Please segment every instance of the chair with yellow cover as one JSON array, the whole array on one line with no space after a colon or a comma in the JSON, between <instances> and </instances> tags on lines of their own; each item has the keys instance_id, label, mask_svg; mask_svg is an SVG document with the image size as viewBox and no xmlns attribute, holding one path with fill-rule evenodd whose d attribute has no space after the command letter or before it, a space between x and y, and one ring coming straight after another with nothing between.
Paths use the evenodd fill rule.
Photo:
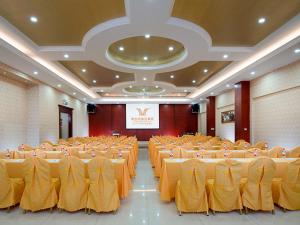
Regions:
<instances>
[{"instance_id":1,"label":"chair with yellow cover","mask_svg":"<svg viewBox=\"0 0 300 225\"><path fill-rule=\"evenodd\" d=\"M208 216L208 203L206 190L205 185L206 187L206 170L204 162L196 159L191 159L186 161L181 164L181 171L179 180L177 182L175 197L176 205L180 215L181 215L181 212L205 212Z\"/></svg>"},{"instance_id":2,"label":"chair with yellow cover","mask_svg":"<svg viewBox=\"0 0 300 225\"><path fill-rule=\"evenodd\" d=\"M252 149L248 149L245 153L245 158L253 158L263 156L268 156L268 151L264 151L260 149L256 148L250 148Z\"/></svg>"},{"instance_id":3,"label":"chair with yellow cover","mask_svg":"<svg viewBox=\"0 0 300 225\"><path fill-rule=\"evenodd\" d=\"M218 158L245 158L245 152L243 151L235 151L233 150L229 151L223 150L219 150L221 151L217 151L215 154L217 159Z\"/></svg>"},{"instance_id":4,"label":"chair with yellow cover","mask_svg":"<svg viewBox=\"0 0 300 225\"><path fill-rule=\"evenodd\" d=\"M288 167L286 173L285 171L284 176L281 180L280 178L273 179L273 194L274 202L285 210L285 209L292 210L300 210L300 159L296 159L288 163Z\"/></svg>"},{"instance_id":5,"label":"chair with yellow cover","mask_svg":"<svg viewBox=\"0 0 300 225\"><path fill-rule=\"evenodd\" d=\"M285 150L284 148L279 146L276 146L274 147L268 151L268 156L272 158L282 158L284 154L282 154L286 151Z\"/></svg>"},{"instance_id":6,"label":"chair with yellow cover","mask_svg":"<svg viewBox=\"0 0 300 225\"><path fill-rule=\"evenodd\" d=\"M228 141L223 141L220 146L220 149L223 150L234 150L234 144L232 142Z\"/></svg>"},{"instance_id":7,"label":"chair with yellow cover","mask_svg":"<svg viewBox=\"0 0 300 225\"><path fill-rule=\"evenodd\" d=\"M260 210L265 211L269 211L274 212L274 205L272 195L272 180L274 176L276 168L275 162L270 158L264 157L260 157L249 163L248 170L248 176L246 180L242 184L242 201L247 213L248 209L256 211Z\"/></svg>"},{"instance_id":8,"label":"chair with yellow cover","mask_svg":"<svg viewBox=\"0 0 300 225\"><path fill-rule=\"evenodd\" d=\"M226 212L236 210L240 210L240 213L242 213L242 207L243 209L240 191L240 185L242 166L238 161L230 159L226 159L221 161L216 164L215 169L215 179L210 179L207 181L207 185L209 193L209 207L215 214L215 211Z\"/></svg>"},{"instance_id":9,"label":"chair with yellow cover","mask_svg":"<svg viewBox=\"0 0 300 225\"><path fill-rule=\"evenodd\" d=\"M256 143L253 147L254 148L258 148L262 150L267 150L268 149L268 145L266 141L260 141Z\"/></svg>"},{"instance_id":10,"label":"chair with yellow cover","mask_svg":"<svg viewBox=\"0 0 300 225\"><path fill-rule=\"evenodd\" d=\"M19 178L10 178L7 171L6 165L4 161L0 159L0 183L1 181L0 190L0 208L7 208L8 210L13 206L19 203L21 199L24 188L24 183L23 179Z\"/></svg>"},{"instance_id":11,"label":"chair with yellow cover","mask_svg":"<svg viewBox=\"0 0 300 225\"><path fill-rule=\"evenodd\" d=\"M233 144L237 145L241 145L239 144L246 142L245 140L241 139L240 139L234 142L236 143Z\"/></svg>"},{"instance_id":12,"label":"chair with yellow cover","mask_svg":"<svg viewBox=\"0 0 300 225\"><path fill-rule=\"evenodd\" d=\"M300 146L298 147L296 147L288 152L288 157L291 158L300 158Z\"/></svg>"},{"instance_id":13,"label":"chair with yellow cover","mask_svg":"<svg viewBox=\"0 0 300 225\"><path fill-rule=\"evenodd\" d=\"M97 157L93 159L88 163L88 170L90 185L88 193L87 208L90 214L90 209L91 209L97 212L106 212L115 211L119 208L120 204L118 192L118 186L117 181L115 178L115 173L114 168L112 163L109 159L102 157Z\"/></svg>"},{"instance_id":14,"label":"chair with yellow cover","mask_svg":"<svg viewBox=\"0 0 300 225\"><path fill-rule=\"evenodd\" d=\"M35 149L31 146L27 144L23 144L17 148L19 149L17 150L22 151L31 151Z\"/></svg>"},{"instance_id":15,"label":"chair with yellow cover","mask_svg":"<svg viewBox=\"0 0 300 225\"><path fill-rule=\"evenodd\" d=\"M249 149L251 148L251 144L250 143L245 141L241 141L241 143L240 141L238 145L236 145L238 150L242 150Z\"/></svg>"},{"instance_id":16,"label":"chair with yellow cover","mask_svg":"<svg viewBox=\"0 0 300 225\"><path fill-rule=\"evenodd\" d=\"M54 149L53 145L47 142L45 142L41 144L39 148L42 150L47 151L53 151Z\"/></svg>"},{"instance_id":17,"label":"chair with yellow cover","mask_svg":"<svg viewBox=\"0 0 300 225\"><path fill-rule=\"evenodd\" d=\"M59 195L59 200L57 206L59 209L63 209L67 211L76 211L81 209L86 208L87 201L88 187L88 181L85 177L85 166L83 162L78 158L73 156L69 156L62 159L59 163L59 174L61 185Z\"/></svg>"},{"instance_id":18,"label":"chair with yellow cover","mask_svg":"<svg viewBox=\"0 0 300 225\"><path fill-rule=\"evenodd\" d=\"M45 209L52 209L57 204L58 198L57 192L59 189L59 180L56 178L51 178L51 175L49 163L45 160L37 157L32 157L25 160L23 166L24 171L25 187L20 203L20 207L26 212L27 210L32 211L37 211Z\"/></svg>"}]
</instances>

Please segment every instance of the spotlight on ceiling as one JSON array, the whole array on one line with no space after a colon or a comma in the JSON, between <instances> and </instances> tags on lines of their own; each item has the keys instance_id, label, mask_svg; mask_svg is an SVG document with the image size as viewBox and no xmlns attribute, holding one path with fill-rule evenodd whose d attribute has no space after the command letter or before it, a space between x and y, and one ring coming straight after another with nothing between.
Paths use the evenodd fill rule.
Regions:
<instances>
[{"instance_id":1,"label":"spotlight on ceiling","mask_svg":"<svg viewBox=\"0 0 300 225\"><path fill-rule=\"evenodd\" d=\"M174 47L173 46L169 46L168 50L171 51L175 50L174 49Z\"/></svg>"},{"instance_id":2,"label":"spotlight on ceiling","mask_svg":"<svg viewBox=\"0 0 300 225\"><path fill-rule=\"evenodd\" d=\"M103 93L105 91L101 89L100 92Z\"/></svg>"},{"instance_id":3,"label":"spotlight on ceiling","mask_svg":"<svg viewBox=\"0 0 300 225\"><path fill-rule=\"evenodd\" d=\"M293 52L297 54L300 53L300 49L298 48L294 50L295 51Z\"/></svg>"},{"instance_id":4,"label":"spotlight on ceiling","mask_svg":"<svg viewBox=\"0 0 300 225\"><path fill-rule=\"evenodd\" d=\"M38 75L38 71L34 71L33 73L34 75Z\"/></svg>"},{"instance_id":5,"label":"spotlight on ceiling","mask_svg":"<svg viewBox=\"0 0 300 225\"><path fill-rule=\"evenodd\" d=\"M148 39L152 36L149 34L145 34L145 38Z\"/></svg>"},{"instance_id":6,"label":"spotlight on ceiling","mask_svg":"<svg viewBox=\"0 0 300 225\"><path fill-rule=\"evenodd\" d=\"M38 22L38 18L34 16L32 16L31 15L30 20L32 23L37 23Z\"/></svg>"},{"instance_id":7,"label":"spotlight on ceiling","mask_svg":"<svg viewBox=\"0 0 300 225\"><path fill-rule=\"evenodd\" d=\"M204 69L203 72L206 73L208 72L208 69Z\"/></svg>"},{"instance_id":8,"label":"spotlight on ceiling","mask_svg":"<svg viewBox=\"0 0 300 225\"><path fill-rule=\"evenodd\" d=\"M266 22L266 18L262 17L258 19L258 23L260 24L264 24Z\"/></svg>"},{"instance_id":9,"label":"spotlight on ceiling","mask_svg":"<svg viewBox=\"0 0 300 225\"><path fill-rule=\"evenodd\" d=\"M124 47L122 46L120 46L119 49L119 51L124 51Z\"/></svg>"},{"instance_id":10,"label":"spotlight on ceiling","mask_svg":"<svg viewBox=\"0 0 300 225\"><path fill-rule=\"evenodd\" d=\"M227 59L228 58L228 54L224 54L223 57L225 59Z\"/></svg>"},{"instance_id":11,"label":"spotlight on ceiling","mask_svg":"<svg viewBox=\"0 0 300 225\"><path fill-rule=\"evenodd\" d=\"M193 80L192 83L196 83L196 80Z\"/></svg>"},{"instance_id":12,"label":"spotlight on ceiling","mask_svg":"<svg viewBox=\"0 0 300 225\"><path fill-rule=\"evenodd\" d=\"M255 75L255 73L257 72L253 71L249 74L254 75Z\"/></svg>"},{"instance_id":13,"label":"spotlight on ceiling","mask_svg":"<svg viewBox=\"0 0 300 225\"><path fill-rule=\"evenodd\" d=\"M144 61L147 61L148 59L147 55L146 57L145 55L143 58Z\"/></svg>"},{"instance_id":14,"label":"spotlight on ceiling","mask_svg":"<svg viewBox=\"0 0 300 225\"><path fill-rule=\"evenodd\" d=\"M170 78L173 79L174 77L174 75L170 75Z\"/></svg>"},{"instance_id":15,"label":"spotlight on ceiling","mask_svg":"<svg viewBox=\"0 0 300 225\"><path fill-rule=\"evenodd\" d=\"M130 85L129 88L132 88L132 85Z\"/></svg>"},{"instance_id":16,"label":"spotlight on ceiling","mask_svg":"<svg viewBox=\"0 0 300 225\"><path fill-rule=\"evenodd\" d=\"M156 84L155 88L159 88L158 84L157 86Z\"/></svg>"},{"instance_id":17,"label":"spotlight on ceiling","mask_svg":"<svg viewBox=\"0 0 300 225\"><path fill-rule=\"evenodd\" d=\"M148 79L145 77L142 79L145 81Z\"/></svg>"},{"instance_id":18,"label":"spotlight on ceiling","mask_svg":"<svg viewBox=\"0 0 300 225\"><path fill-rule=\"evenodd\" d=\"M230 84L227 84L226 87L229 88L230 88Z\"/></svg>"},{"instance_id":19,"label":"spotlight on ceiling","mask_svg":"<svg viewBox=\"0 0 300 225\"><path fill-rule=\"evenodd\" d=\"M76 92L73 92L73 95L76 95Z\"/></svg>"},{"instance_id":20,"label":"spotlight on ceiling","mask_svg":"<svg viewBox=\"0 0 300 225\"><path fill-rule=\"evenodd\" d=\"M95 84L97 81L95 80L91 81Z\"/></svg>"},{"instance_id":21,"label":"spotlight on ceiling","mask_svg":"<svg viewBox=\"0 0 300 225\"><path fill-rule=\"evenodd\" d=\"M63 86L60 84L58 84L57 87L60 88Z\"/></svg>"},{"instance_id":22,"label":"spotlight on ceiling","mask_svg":"<svg viewBox=\"0 0 300 225\"><path fill-rule=\"evenodd\" d=\"M69 58L69 55L68 54L64 54L64 58L67 58L65 59Z\"/></svg>"},{"instance_id":23,"label":"spotlight on ceiling","mask_svg":"<svg viewBox=\"0 0 300 225\"><path fill-rule=\"evenodd\" d=\"M120 76L119 75L115 75L115 78L119 79Z\"/></svg>"},{"instance_id":24,"label":"spotlight on ceiling","mask_svg":"<svg viewBox=\"0 0 300 225\"><path fill-rule=\"evenodd\" d=\"M84 73L86 72L86 69L84 68L83 67L81 71Z\"/></svg>"}]
</instances>

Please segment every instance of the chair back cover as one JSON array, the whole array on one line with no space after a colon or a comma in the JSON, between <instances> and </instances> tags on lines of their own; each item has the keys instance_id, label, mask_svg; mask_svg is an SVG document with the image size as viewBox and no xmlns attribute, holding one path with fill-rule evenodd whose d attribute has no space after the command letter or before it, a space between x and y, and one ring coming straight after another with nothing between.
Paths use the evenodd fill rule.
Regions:
<instances>
[{"instance_id":1,"label":"chair back cover","mask_svg":"<svg viewBox=\"0 0 300 225\"><path fill-rule=\"evenodd\" d=\"M21 199L20 207L26 210L36 211L53 207L57 204L58 199L54 184L52 181L49 163L45 160L41 158L37 157L30 157L25 160L23 164L25 187L24 192Z\"/></svg>"},{"instance_id":2,"label":"chair back cover","mask_svg":"<svg viewBox=\"0 0 300 225\"><path fill-rule=\"evenodd\" d=\"M61 182L61 186L59 195L58 208L64 209L68 211L76 211L86 207L87 201L88 182L85 177L85 166L83 162L78 158L74 156L70 156L62 159L59 164L59 174Z\"/></svg>"},{"instance_id":3,"label":"chair back cover","mask_svg":"<svg viewBox=\"0 0 300 225\"><path fill-rule=\"evenodd\" d=\"M93 209L97 212L107 212L116 210L120 205L117 186L117 182L115 178L115 172L113 164L109 159L99 156L92 159L88 164L88 173L90 181L90 185L89 189L88 196L87 208Z\"/></svg>"},{"instance_id":4,"label":"chair back cover","mask_svg":"<svg viewBox=\"0 0 300 225\"><path fill-rule=\"evenodd\" d=\"M276 169L276 165L274 161L270 158L264 157L260 157L249 163L248 169L248 179L246 184L243 189L242 200L244 206L253 210L264 210L268 211L274 209L272 194L272 181Z\"/></svg>"}]
</instances>

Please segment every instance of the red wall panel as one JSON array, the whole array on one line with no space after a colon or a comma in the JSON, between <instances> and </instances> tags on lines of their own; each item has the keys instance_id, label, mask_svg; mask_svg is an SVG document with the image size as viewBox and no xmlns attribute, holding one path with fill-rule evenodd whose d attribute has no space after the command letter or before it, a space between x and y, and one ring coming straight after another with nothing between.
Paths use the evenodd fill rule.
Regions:
<instances>
[{"instance_id":1,"label":"red wall panel","mask_svg":"<svg viewBox=\"0 0 300 225\"><path fill-rule=\"evenodd\" d=\"M173 136L181 135L187 132L197 132L198 117L197 114L191 114L191 105L185 105L163 104L159 105L159 109L160 129L126 129L126 105L121 104L117 105L96 105L96 114L89 114L89 136L107 135L111 135L113 131L119 132L123 135L136 135L139 140L148 140L153 135L175 135Z\"/></svg>"},{"instance_id":2,"label":"red wall panel","mask_svg":"<svg viewBox=\"0 0 300 225\"><path fill-rule=\"evenodd\" d=\"M238 140L242 139L248 142L250 142L250 81L242 81L236 84L235 93L235 139Z\"/></svg>"},{"instance_id":3,"label":"red wall panel","mask_svg":"<svg viewBox=\"0 0 300 225\"><path fill-rule=\"evenodd\" d=\"M216 112L215 105L215 96L209 96L207 99L206 105L207 107L206 113L207 131L207 135L210 136L215 136L215 110Z\"/></svg>"}]
</instances>

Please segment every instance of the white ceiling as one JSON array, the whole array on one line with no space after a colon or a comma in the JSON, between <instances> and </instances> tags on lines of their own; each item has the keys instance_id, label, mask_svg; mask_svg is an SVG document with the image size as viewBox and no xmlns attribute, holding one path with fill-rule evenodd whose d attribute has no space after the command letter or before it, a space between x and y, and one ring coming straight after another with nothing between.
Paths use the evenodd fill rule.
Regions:
<instances>
[{"instance_id":1,"label":"white ceiling","mask_svg":"<svg viewBox=\"0 0 300 225\"><path fill-rule=\"evenodd\" d=\"M300 59L300 54L295 54L294 49L300 46L300 13L295 17L256 46L252 47L224 47L212 46L211 36L202 28L188 21L171 17L174 0L125 0L126 17L114 19L98 25L93 28L85 34L81 46L38 46L12 25L0 16L0 61L71 95L76 92L76 98L87 102L102 103L133 102L184 103L198 102L201 98L205 98L213 91L215 95L227 89L226 84L230 84L230 88L233 88L233 84L242 80L250 80L296 60ZM146 33L175 40L183 44L185 49L185 54L178 59L168 64L145 67L123 64L112 59L107 55L107 49L112 43L125 38L144 35ZM104 67L118 71L135 73L135 82L119 83L111 87L89 87L73 74L55 61L64 60L63 54L69 54L69 60L90 60ZM221 61L228 60L234 62L197 88L191 87L177 87L169 83L154 81L156 73L173 71L187 67L199 61ZM145 98L141 97L109 98L101 97L96 93L101 90L119 92L129 85L158 85L165 89L165 92L182 92L187 89L191 94L184 98ZM34 75L32 71L39 71L39 75ZM223 58L223 54L228 54L228 59ZM250 75L251 70L256 72L254 76ZM58 88L58 83L63 86Z\"/></svg>"}]
</instances>

